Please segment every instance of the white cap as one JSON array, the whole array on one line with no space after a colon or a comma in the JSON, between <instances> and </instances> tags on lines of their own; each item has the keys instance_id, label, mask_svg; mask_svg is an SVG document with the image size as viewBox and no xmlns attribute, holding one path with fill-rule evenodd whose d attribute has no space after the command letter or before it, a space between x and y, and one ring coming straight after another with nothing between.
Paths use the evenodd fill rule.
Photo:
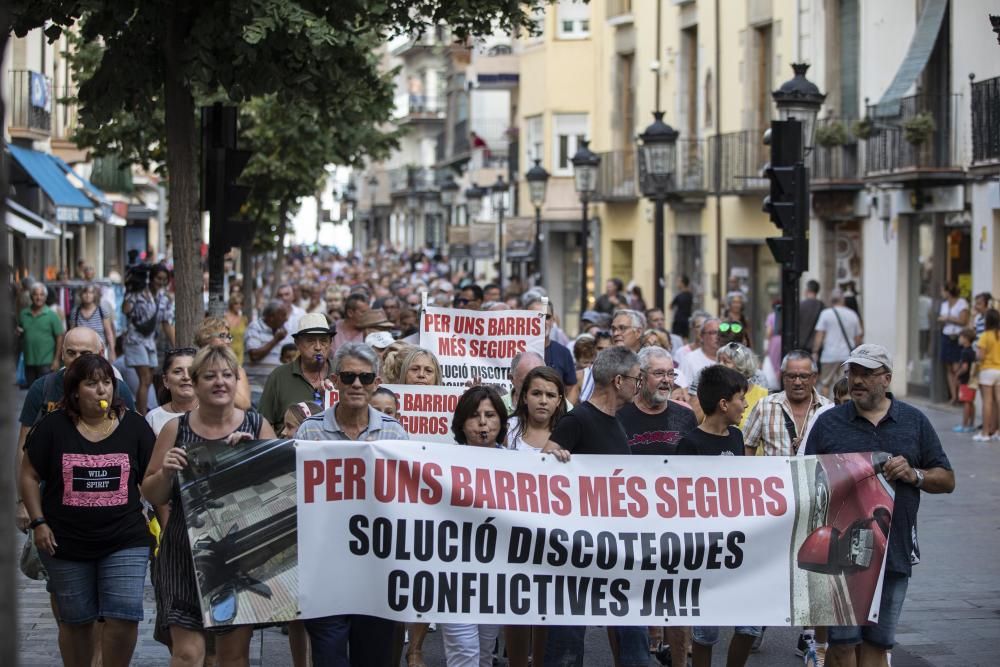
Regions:
<instances>
[{"instance_id":1,"label":"white cap","mask_svg":"<svg viewBox=\"0 0 1000 667\"><path fill-rule=\"evenodd\" d=\"M364 343L373 348L380 349L386 348L394 342L393 336L388 331L379 331L368 335L365 339Z\"/></svg>"}]
</instances>

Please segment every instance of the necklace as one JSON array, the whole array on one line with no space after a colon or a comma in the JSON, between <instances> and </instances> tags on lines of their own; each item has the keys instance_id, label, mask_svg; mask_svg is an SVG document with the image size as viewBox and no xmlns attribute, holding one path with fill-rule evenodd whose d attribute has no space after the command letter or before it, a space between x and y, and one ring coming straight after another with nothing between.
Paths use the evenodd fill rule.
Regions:
<instances>
[{"instance_id":1,"label":"necklace","mask_svg":"<svg viewBox=\"0 0 1000 667\"><path fill-rule=\"evenodd\" d=\"M94 434L102 436L107 436L110 432L116 421L116 417L112 416L108 418L108 422L103 431L98 428L91 427L81 418L78 423L81 426L86 430Z\"/></svg>"}]
</instances>

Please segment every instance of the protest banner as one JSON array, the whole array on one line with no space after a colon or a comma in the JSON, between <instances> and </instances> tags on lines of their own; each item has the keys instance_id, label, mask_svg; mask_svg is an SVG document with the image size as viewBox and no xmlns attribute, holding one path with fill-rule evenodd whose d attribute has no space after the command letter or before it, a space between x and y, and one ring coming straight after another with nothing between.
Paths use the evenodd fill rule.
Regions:
<instances>
[{"instance_id":1,"label":"protest banner","mask_svg":"<svg viewBox=\"0 0 1000 667\"><path fill-rule=\"evenodd\" d=\"M473 259L493 259L496 255L496 240L497 232L495 224L483 223L472 223L468 225L469 231L470 255Z\"/></svg>"},{"instance_id":2,"label":"protest banner","mask_svg":"<svg viewBox=\"0 0 1000 667\"><path fill-rule=\"evenodd\" d=\"M297 563L294 440L262 440L243 442L233 447L218 441L189 444L186 448L189 465L179 473L180 491L195 570L204 625L210 627L244 624L285 622L297 619Z\"/></svg>"},{"instance_id":3,"label":"protest banner","mask_svg":"<svg viewBox=\"0 0 1000 667\"><path fill-rule=\"evenodd\" d=\"M339 399L339 392L335 389L328 389L324 392L324 400L323 405L324 409L326 409L334 406Z\"/></svg>"},{"instance_id":4,"label":"protest banner","mask_svg":"<svg viewBox=\"0 0 1000 667\"><path fill-rule=\"evenodd\" d=\"M364 614L404 621L568 625L851 625L876 620L894 493L871 454L850 454L815 457L647 457L576 456L565 465L546 455L408 441L366 443L312 442L297 448L296 470L299 517L299 605L303 618L340 614Z\"/></svg>"},{"instance_id":5,"label":"protest banner","mask_svg":"<svg viewBox=\"0 0 1000 667\"><path fill-rule=\"evenodd\" d=\"M462 386L477 377L485 384L500 387L509 392L511 387L508 375L512 360L517 354L529 350L544 356L545 313L514 310L489 312L433 307L428 306L421 315L420 328L420 346L434 353L440 362L443 384L447 386Z\"/></svg>"},{"instance_id":6,"label":"protest banner","mask_svg":"<svg viewBox=\"0 0 1000 667\"><path fill-rule=\"evenodd\" d=\"M536 235L535 222L532 218L515 218L506 218L504 225L505 253L508 260L527 259L532 257Z\"/></svg>"},{"instance_id":7,"label":"protest banner","mask_svg":"<svg viewBox=\"0 0 1000 667\"><path fill-rule=\"evenodd\" d=\"M469 257L470 253L470 231L468 226L450 225L447 230L448 246L448 254L451 259L464 259Z\"/></svg>"},{"instance_id":8,"label":"protest banner","mask_svg":"<svg viewBox=\"0 0 1000 667\"><path fill-rule=\"evenodd\" d=\"M384 384L383 386L395 394L399 402L398 420L413 439L454 444L454 435L451 430L451 422L458 400L465 391L463 387Z\"/></svg>"}]
</instances>

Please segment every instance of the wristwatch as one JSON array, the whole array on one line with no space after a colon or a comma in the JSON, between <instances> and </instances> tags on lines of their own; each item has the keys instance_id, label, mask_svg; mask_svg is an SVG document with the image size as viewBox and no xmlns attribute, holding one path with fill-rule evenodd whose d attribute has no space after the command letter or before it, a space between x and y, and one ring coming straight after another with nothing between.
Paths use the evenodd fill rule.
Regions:
<instances>
[{"instance_id":1,"label":"wristwatch","mask_svg":"<svg viewBox=\"0 0 1000 667\"><path fill-rule=\"evenodd\" d=\"M915 476L916 474L916 479L913 484L918 490L922 487L925 478L925 474L922 470L914 468Z\"/></svg>"},{"instance_id":2,"label":"wristwatch","mask_svg":"<svg viewBox=\"0 0 1000 667\"><path fill-rule=\"evenodd\" d=\"M28 526L30 529L34 529L42 525L47 523L45 517L39 517L34 519L30 522Z\"/></svg>"}]
</instances>

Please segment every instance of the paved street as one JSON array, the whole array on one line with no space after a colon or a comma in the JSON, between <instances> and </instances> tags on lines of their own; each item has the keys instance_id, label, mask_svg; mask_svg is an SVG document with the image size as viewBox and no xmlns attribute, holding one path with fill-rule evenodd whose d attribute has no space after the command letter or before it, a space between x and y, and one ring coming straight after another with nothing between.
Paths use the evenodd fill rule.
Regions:
<instances>
[{"instance_id":1,"label":"paved street","mask_svg":"<svg viewBox=\"0 0 1000 667\"><path fill-rule=\"evenodd\" d=\"M898 646L893 658L893 667L992 667L999 663L995 655L1000 632L1000 560L995 556L1000 546L1000 473L1000 444L975 443L950 431L959 413L929 407L926 411L937 427L957 472L957 491L951 496L924 496L920 512L920 535L924 562L915 569L903 614ZM23 667L48 667L59 663L55 627L43 585L21 577L19 589L21 594L18 635L22 646L21 658ZM761 651L750 659L749 665L778 667L802 664L792 651L798 630L788 628L769 628ZM267 630L254 636L252 664L278 667L290 664L285 637L276 630ZM163 665L167 658L166 649L152 640L152 590L147 587L147 620L141 625L140 641L132 664L142 666ZM611 665L603 628L589 631L587 665L600 666ZM425 647L427 665L443 665L440 633L429 634ZM724 650L719 646L713 665L724 665Z\"/></svg>"}]
</instances>

